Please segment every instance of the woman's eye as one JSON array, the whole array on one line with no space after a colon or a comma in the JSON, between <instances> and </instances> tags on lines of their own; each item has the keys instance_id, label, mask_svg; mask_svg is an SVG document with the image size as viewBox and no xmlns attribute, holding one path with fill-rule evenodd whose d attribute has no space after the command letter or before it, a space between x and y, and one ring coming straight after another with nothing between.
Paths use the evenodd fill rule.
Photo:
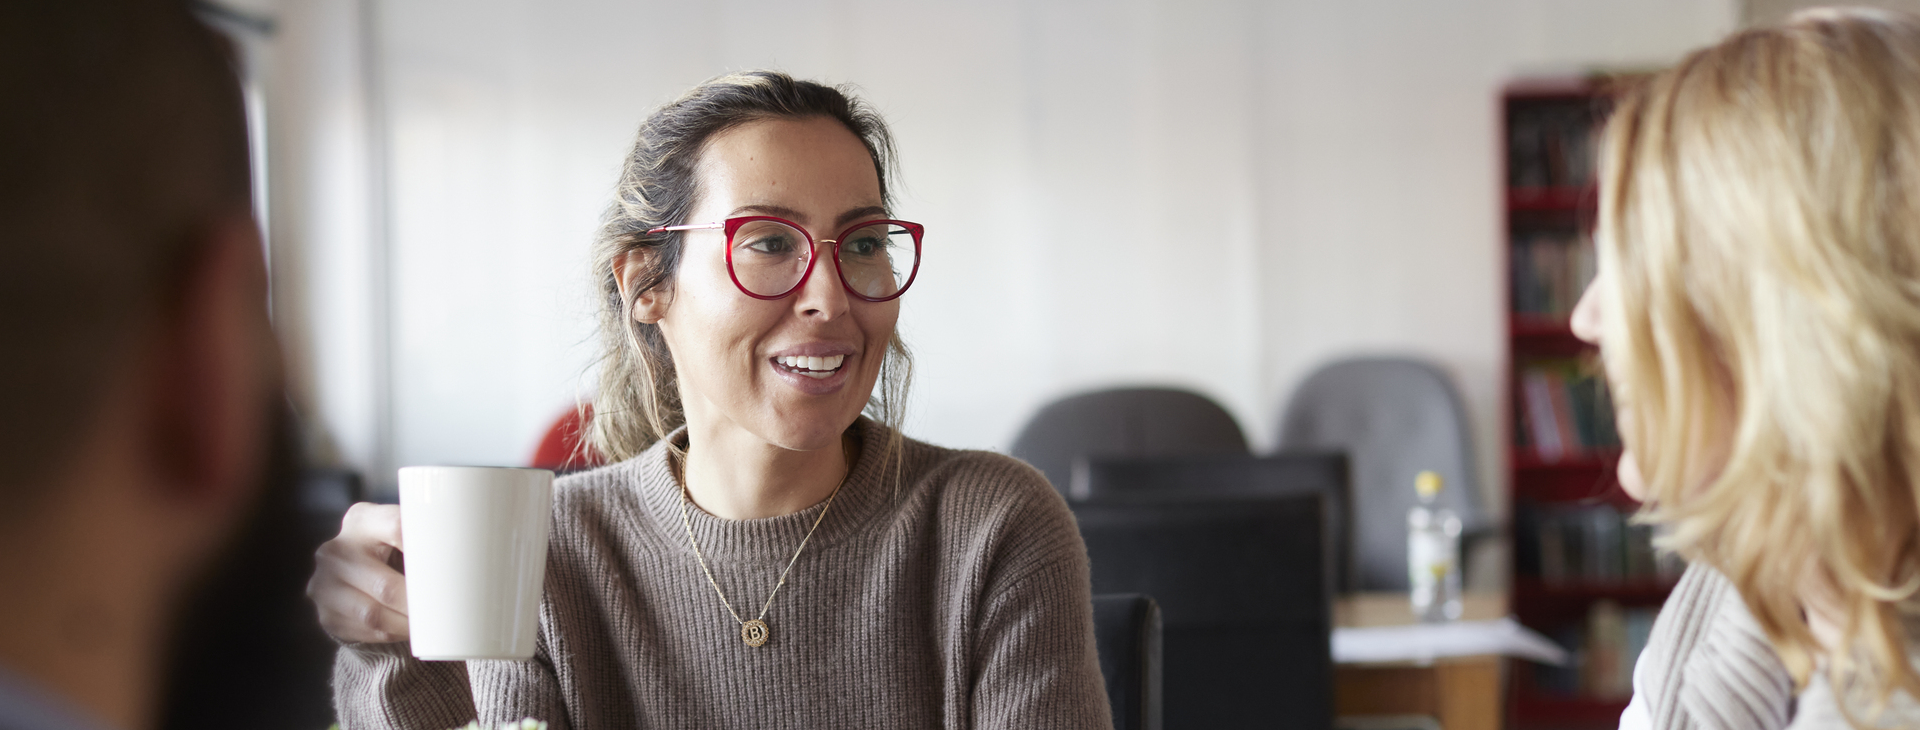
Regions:
<instances>
[{"instance_id":1,"label":"woman's eye","mask_svg":"<svg viewBox=\"0 0 1920 730\"><path fill-rule=\"evenodd\" d=\"M740 247L758 253L772 255L784 255L792 253L797 247L797 243L791 236L783 235L767 235L752 238L744 242Z\"/></svg>"},{"instance_id":2,"label":"woman's eye","mask_svg":"<svg viewBox=\"0 0 1920 730\"><path fill-rule=\"evenodd\" d=\"M884 236L876 235L867 235L855 238L842 245L843 251L852 255L873 257L884 254L890 243Z\"/></svg>"}]
</instances>

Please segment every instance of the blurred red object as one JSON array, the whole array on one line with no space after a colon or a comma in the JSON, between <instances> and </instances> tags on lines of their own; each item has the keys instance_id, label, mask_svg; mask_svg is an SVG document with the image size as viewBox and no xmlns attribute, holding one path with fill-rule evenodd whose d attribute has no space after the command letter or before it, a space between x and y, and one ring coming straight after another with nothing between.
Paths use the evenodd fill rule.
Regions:
<instances>
[{"instance_id":1,"label":"blurred red object","mask_svg":"<svg viewBox=\"0 0 1920 730\"><path fill-rule=\"evenodd\" d=\"M592 412L591 405L570 409L558 418L548 430L537 448L530 466L562 473L589 469L606 464L605 459L589 444L584 443L583 427L590 420Z\"/></svg>"}]
</instances>

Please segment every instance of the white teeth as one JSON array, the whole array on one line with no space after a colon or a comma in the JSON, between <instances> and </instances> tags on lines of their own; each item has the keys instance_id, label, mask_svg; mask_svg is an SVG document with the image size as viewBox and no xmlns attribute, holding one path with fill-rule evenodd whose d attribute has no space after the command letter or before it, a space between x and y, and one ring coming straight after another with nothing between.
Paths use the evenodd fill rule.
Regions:
<instances>
[{"instance_id":1,"label":"white teeth","mask_svg":"<svg viewBox=\"0 0 1920 730\"><path fill-rule=\"evenodd\" d=\"M776 359L779 363L813 377L823 377L840 368L845 358L844 354L825 357L803 356L784 356Z\"/></svg>"}]
</instances>

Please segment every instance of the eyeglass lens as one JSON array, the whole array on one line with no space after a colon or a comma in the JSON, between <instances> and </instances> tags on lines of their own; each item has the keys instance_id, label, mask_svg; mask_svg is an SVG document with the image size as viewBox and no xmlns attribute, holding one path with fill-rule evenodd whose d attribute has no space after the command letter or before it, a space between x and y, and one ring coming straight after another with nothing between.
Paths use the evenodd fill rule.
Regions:
<instances>
[{"instance_id":1,"label":"eyeglass lens","mask_svg":"<svg viewBox=\"0 0 1920 730\"><path fill-rule=\"evenodd\" d=\"M778 296L795 289L806 272L811 252L806 235L798 229L777 221L755 219L735 230L732 241L732 264L734 277L743 288L758 296ZM911 231L897 224L878 222L848 232L840 239L837 264L841 279L850 289L864 297L881 299L897 293L914 271L917 248Z\"/></svg>"}]
</instances>

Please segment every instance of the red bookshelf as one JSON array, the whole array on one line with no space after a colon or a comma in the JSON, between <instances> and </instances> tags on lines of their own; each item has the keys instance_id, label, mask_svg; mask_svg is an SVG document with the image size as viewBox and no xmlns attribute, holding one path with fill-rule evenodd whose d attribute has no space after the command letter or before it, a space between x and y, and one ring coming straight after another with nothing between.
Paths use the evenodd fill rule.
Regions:
<instances>
[{"instance_id":1,"label":"red bookshelf","mask_svg":"<svg viewBox=\"0 0 1920 730\"><path fill-rule=\"evenodd\" d=\"M1514 727L1539 728L1610 728L1618 726L1620 717L1630 698L1580 698L1560 699L1521 694L1512 703L1511 709ZM1523 686L1524 678L1517 678L1515 684Z\"/></svg>"},{"instance_id":2,"label":"red bookshelf","mask_svg":"<svg viewBox=\"0 0 1920 730\"><path fill-rule=\"evenodd\" d=\"M1512 609L1519 621L1572 649L1577 666L1561 671L1523 663L1510 672L1509 725L1520 730L1615 727L1627 701L1635 631L1643 631L1672 587L1672 569L1650 557L1647 531L1627 520L1636 506L1617 486L1615 471L1620 452L1595 349L1574 337L1567 317L1594 268L1591 233L1598 196L1593 175L1595 136L1619 82L1605 77L1525 80L1507 86L1501 97L1506 175L1502 198L1507 239L1507 385L1510 455L1507 462L1514 526Z\"/></svg>"}]
</instances>

